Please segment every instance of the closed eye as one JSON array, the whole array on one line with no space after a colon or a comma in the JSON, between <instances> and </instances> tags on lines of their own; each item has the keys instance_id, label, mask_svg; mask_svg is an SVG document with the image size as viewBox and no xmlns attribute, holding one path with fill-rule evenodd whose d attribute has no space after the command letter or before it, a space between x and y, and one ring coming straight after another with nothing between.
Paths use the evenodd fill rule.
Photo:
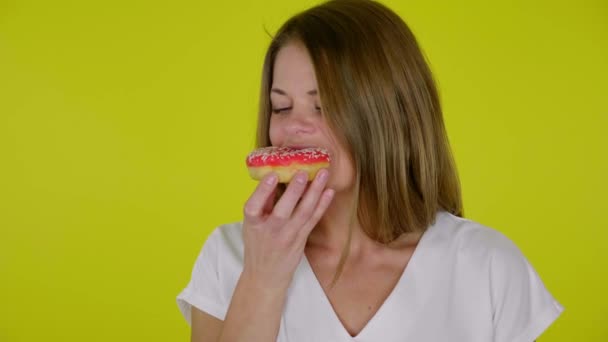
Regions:
<instances>
[{"instance_id":1,"label":"closed eye","mask_svg":"<svg viewBox=\"0 0 608 342\"><path fill-rule=\"evenodd\" d=\"M291 109L291 107L286 107L284 108L272 109L272 112L275 114L279 114L286 111Z\"/></svg>"},{"instance_id":2,"label":"closed eye","mask_svg":"<svg viewBox=\"0 0 608 342\"><path fill-rule=\"evenodd\" d=\"M292 109L292 107L286 107L284 108L272 109L272 113L276 114L280 114L284 112ZM320 112L322 111L322 108L315 106L315 111Z\"/></svg>"}]
</instances>

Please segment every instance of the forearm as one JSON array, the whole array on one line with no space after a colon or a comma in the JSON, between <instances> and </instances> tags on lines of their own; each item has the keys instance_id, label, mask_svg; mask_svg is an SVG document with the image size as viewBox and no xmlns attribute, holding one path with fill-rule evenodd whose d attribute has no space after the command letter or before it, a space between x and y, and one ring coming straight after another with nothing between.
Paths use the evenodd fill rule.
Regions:
<instances>
[{"instance_id":1,"label":"forearm","mask_svg":"<svg viewBox=\"0 0 608 342\"><path fill-rule=\"evenodd\" d=\"M229 307L219 340L221 342L232 342L251 341L272 342L276 341L280 325L280 322L287 291L287 288L278 288L272 289L264 286L247 275L242 275L238 282Z\"/></svg>"}]
</instances>

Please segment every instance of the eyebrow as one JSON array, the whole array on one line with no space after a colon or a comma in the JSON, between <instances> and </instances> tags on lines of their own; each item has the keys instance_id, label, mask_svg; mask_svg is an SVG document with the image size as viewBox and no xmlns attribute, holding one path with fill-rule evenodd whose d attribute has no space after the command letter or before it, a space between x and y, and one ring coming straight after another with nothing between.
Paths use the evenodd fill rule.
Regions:
<instances>
[{"instance_id":1,"label":"eyebrow","mask_svg":"<svg viewBox=\"0 0 608 342\"><path fill-rule=\"evenodd\" d=\"M271 91L271 93L276 93L281 95L285 95L286 97L287 93L286 92L278 88L272 88ZM318 91L315 89L308 91L307 94L313 96L318 94Z\"/></svg>"}]
</instances>

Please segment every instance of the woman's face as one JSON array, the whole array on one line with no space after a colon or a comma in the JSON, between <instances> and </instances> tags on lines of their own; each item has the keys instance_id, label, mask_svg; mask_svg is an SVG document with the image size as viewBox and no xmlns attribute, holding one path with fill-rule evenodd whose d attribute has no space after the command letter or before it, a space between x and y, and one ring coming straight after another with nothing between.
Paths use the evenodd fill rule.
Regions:
<instances>
[{"instance_id":1,"label":"woman's face","mask_svg":"<svg viewBox=\"0 0 608 342\"><path fill-rule=\"evenodd\" d=\"M275 146L308 147L324 147L330 152L331 161L329 169L330 177L327 186L337 192L351 189L354 183L354 171L353 164L348 155L329 128L324 118L323 108L318 91L316 78L313 66L307 51L304 46L298 43L289 43L280 49L275 60L271 92L271 103L272 109L269 132L271 144Z\"/></svg>"}]
</instances>

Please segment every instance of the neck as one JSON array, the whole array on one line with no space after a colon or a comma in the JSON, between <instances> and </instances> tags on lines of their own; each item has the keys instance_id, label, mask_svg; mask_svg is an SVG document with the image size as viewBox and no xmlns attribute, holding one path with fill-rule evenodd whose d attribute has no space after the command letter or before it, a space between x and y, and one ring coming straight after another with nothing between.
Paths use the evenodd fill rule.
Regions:
<instances>
[{"instance_id":1,"label":"neck","mask_svg":"<svg viewBox=\"0 0 608 342\"><path fill-rule=\"evenodd\" d=\"M330 205L316 227L310 234L308 238L308 244L316 248L320 248L332 254L340 254L348 238L349 231L352 225L353 234L351 239L350 248L351 253L357 253L363 247L370 244L373 241L364 233L353 209L354 209L354 197L351 193L337 192L334 197Z\"/></svg>"},{"instance_id":2,"label":"neck","mask_svg":"<svg viewBox=\"0 0 608 342\"><path fill-rule=\"evenodd\" d=\"M421 237L423 232L415 232L404 234L394 241L385 246L367 236L363 230L357 217L356 213L353 213L354 203L354 195L343 192L337 192L332 202L319 222L309 235L307 243L307 247L317 250L321 250L328 254L336 257L340 256L347 241L350 227L352 225L352 235L350 243L350 249L349 256L354 257L376 251L385 247L392 249L401 249L416 245Z\"/></svg>"}]
</instances>

